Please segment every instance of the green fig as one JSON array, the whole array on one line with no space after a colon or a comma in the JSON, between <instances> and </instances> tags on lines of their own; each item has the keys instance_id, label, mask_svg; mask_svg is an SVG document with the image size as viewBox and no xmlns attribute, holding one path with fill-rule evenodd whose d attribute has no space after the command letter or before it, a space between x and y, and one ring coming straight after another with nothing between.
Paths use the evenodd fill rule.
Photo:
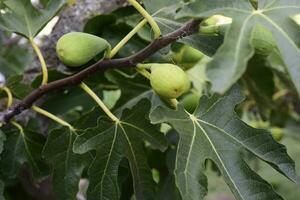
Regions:
<instances>
[{"instance_id":1,"label":"green fig","mask_svg":"<svg viewBox=\"0 0 300 200\"><path fill-rule=\"evenodd\" d=\"M170 99L173 99L178 97L182 95L190 86L190 82L187 75L186 74L181 68L173 64L152 64L151 69L150 82L153 89L156 93L162 97Z\"/></svg>"},{"instance_id":2,"label":"green fig","mask_svg":"<svg viewBox=\"0 0 300 200\"><path fill-rule=\"evenodd\" d=\"M270 31L263 26L261 25L256 25L254 28L252 38L252 44L254 47L257 55L258 54L263 56L267 56L277 48L276 42L271 31Z\"/></svg>"},{"instance_id":3,"label":"green fig","mask_svg":"<svg viewBox=\"0 0 300 200\"><path fill-rule=\"evenodd\" d=\"M109 43L105 40L101 38L94 35L89 34L80 32L72 32L62 36L58 41L56 47L56 51L58 56L62 63L68 66L73 67L78 67L83 65L87 63L91 60L98 55L102 53L104 54L109 52L111 47Z\"/></svg>"},{"instance_id":4,"label":"green fig","mask_svg":"<svg viewBox=\"0 0 300 200\"><path fill-rule=\"evenodd\" d=\"M173 61L180 66L184 68L184 70L187 70L191 68L204 57L204 54L196 49L187 45L183 45L178 52L174 53L172 56Z\"/></svg>"},{"instance_id":5,"label":"green fig","mask_svg":"<svg viewBox=\"0 0 300 200\"><path fill-rule=\"evenodd\" d=\"M271 31L270 31L266 28L263 26L258 24L254 27L251 41L253 46L255 49L255 53L259 55L266 56L270 55L275 49L276 51L277 47L275 39ZM202 34L210 34L208 35L218 34L225 35L225 34L230 27L231 23L232 23L232 19L221 15L215 15L211 17L202 22L199 31ZM257 0L252 0L251 2L254 6L257 4ZM297 23L297 16L292 17Z\"/></svg>"},{"instance_id":6,"label":"green fig","mask_svg":"<svg viewBox=\"0 0 300 200\"><path fill-rule=\"evenodd\" d=\"M200 27L199 28L199 32L202 34L206 34L211 35L211 34L215 35L216 34L225 35L226 32L229 28L232 22L232 18L227 17L222 15L213 15L213 16L209 18L202 22Z\"/></svg>"},{"instance_id":7,"label":"green fig","mask_svg":"<svg viewBox=\"0 0 300 200\"><path fill-rule=\"evenodd\" d=\"M297 14L291 17L297 25L300 25L300 14Z\"/></svg>"},{"instance_id":8,"label":"green fig","mask_svg":"<svg viewBox=\"0 0 300 200\"><path fill-rule=\"evenodd\" d=\"M272 127L270 130L273 138L275 139L273 140L280 141L281 141L284 135L283 129L278 127Z\"/></svg>"},{"instance_id":9,"label":"green fig","mask_svg":"<svg viewBox=\"0 0 300 200\"><path fill-rule=\"evenodd\" d=\"M196 109L199 103L200 97L200 95L199 94L191 93L189 94L188 94L182 99L182 103L185 109L186 110L190 113L193 113Z\"/></svg>"}]
</instances>

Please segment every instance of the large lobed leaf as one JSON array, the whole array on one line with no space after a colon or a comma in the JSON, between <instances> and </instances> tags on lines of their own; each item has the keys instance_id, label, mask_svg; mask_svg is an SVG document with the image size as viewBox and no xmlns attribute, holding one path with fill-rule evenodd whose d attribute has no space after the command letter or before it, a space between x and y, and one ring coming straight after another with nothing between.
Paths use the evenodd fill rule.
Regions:
<instances>
[{"instance_id":1,"label":"large lobed leaf","mask_svg":"<svg viewBox=\"0 0 300 200\"><path fill-rule=\"evenodd\" d=\"M34 131L25 129L24 133L20 133L16 128L12 130L8 130L5 132L7 135L7 139L4 145L4 149L1 155L1 159L0 164L1 168L1 172L6 179L14 179L18 174L21 166L25 163L29 165L32 174L35 180L39 180L47 175L48 169L46 165L43 161L41 154L45 141L45 137L38 133Z\"/></svg>"},{"instance_id":2,"label":"large lobed leaf","mask_svg":"<svg viewBox=\"0 0 300 200\"><path fill-rule=\"evenodd\" d=\"M222 97L215 95L210 98L205 97L200 100L200 105L194 114L189 114L180 105L177 111L164 107L157 107L151 114L151 119L153 123L168 123L180 134L180 140L178 146L175 168L176 183L184 200L203 199L207 192L207 181L204 172L205 163L207 159L212 160L218 167L234 195L236 199L245 200L256 200L283 199L273 191L272 186L264 180L249 167L243 158L243 153L245 150L249 152L268 163L275 169L293 181L297 180L295 172L295 164L288 155L284 146L275 142L267 131L255 129L251 128L238 118L234 111L235 106L243 100L243 96L239 88L235 87L228 93Z\"/></svg>"},{"instance_id":3,"label":"large lobed leaf","mask_svg":"<svg viewBox=\"0 0 300 200\"><path fill-rule=\"evenodd\" d=\"M131 110L126 109L122 114L120 123L114 123L104 118L100 118L97 127L88 129L81 135L76 138L74 145L74 151L77 153L85 153L95 149L97 153L93 162L88 171L90 183L87 194L89 199L93 200L94 199L100 200L101 199L117 200L120 198L120 194L118 182L118 171L121 160L125 157L128 159L133 179L134 189L136 198L140 200L147 199L153 199L155 194L154 191L154 182L152 178L150 170L147 163L146 155L144 151L144 140L148 141L153 147L164 151L166 147L166 142L163 134L156 130L156 127L150 124L146 115L150 108L150 104L146 101L142 101Z\"/></svg>"},{"instance_id":4,"label":"large lobed leaf","mask_svg":"<svg viewBox=\"0 0 300 200\"><path fill-rule=\"evenodd\" d=\"M32 5L30 0L3 0L3 2L6 7L5 12L1 12L0 17L0 27L8 31L15 32L19 34L23 35L28 38L34 38L39 32L47 23L49 21L53 18L62 7L65 3L65 0L50 0L47 4L44 9L39 10Z\"/></svg>"},{"instance_id":5,"label":"large lobed leaf","mask_svg":"<svg viewBox=\"0 0 300 200\"><path fill-rule=\"evenodd\" d=\"M155 20L159 26L163 34L167 34L174 31L179 28L183 26L186 22L186 20L176 20L175 17L176 13L181 6L183 1L179 0L143 0L144 5L148 12L152 14ZM178 42L184 43L197 48L208 55L213 55L221 44L223 40L223 36L212 36L206 35L194 34L194 35L180 39Z\"/></svg>"},{"instance_id":6,"label":"large lobed leaf","mask_svg":"<svg viewBox=\"0 0 300 200\"><path fill-rule=\"evenodd\" d=\"M43 152L44 157L52 164L52 170L53 188L56 195L57 199L62 200L74 200L78 191L79 183L81 177L84 169L89 163L90 155L78 155L73 152L73 143L76 137L76 132L71 131L67 128L62 128L53 130L48 137Z\"/></svg>"},{"instance_id":7,"label":"large lobed leaf","mask_svg":"<svg viewBox=\"0 0 300 200\"><path fill-rule=\"evenodd\" d=\"M281 55L286 66L286 70L291 77L299 93L300 91L300 70L299 66L300 59L299 38L300 30L298 25L292 20L292 16L300 13L300 1L294 0L262 0L258 1L258 9L256 10L251 4L249 0L229 0L225 1L213 0L195 0L194 2L187 5L178 13L178 17L195 17L199 18L208 17L218 13L232 18L233 22L225 37L225 41L214 56L213 61L209 63L207 73L212 82L212 87L213 91L223 93L231 87L242 75L246 69L248 60L254 55L254 49L251 43L251 39L255 26L259 24L271 31L275 39Z\"/></svg>"},{"instance_id":8,"label":"large lobed leaf","mask_svg":"<svg viewBox=\"0 0 300 200\"><path fill-rule=\"evenodd\" d=\"M268 131L253 129L240 120L234 111L235 106L244 99L239 88L235 87L224 96L215 95L210 98L205 97L200 101L200 105L196 112L192 115L187 113L181 106L178 110L173 110L165 106L158 96L150 90L144 92L129 101L117 110L119 111L128 108L133 108L137 103L143 99L148 99L152 105L150 112L150 118L153 123L169 123L180 135L180 140L177 153L176 169L175 172L177 185L179 188L183 199L203 199L207 192L207 183L204 171L204 164L207 159L213 160L218 166L224 177L237 199L282 199L273 191L272 187L257 174L253 172L243 159L243 152L247 151L270 164L272 167L294 181L296 180L294 165L295 165L286 152L285 147L275 142Z\"/></svg>"}]
</instances>

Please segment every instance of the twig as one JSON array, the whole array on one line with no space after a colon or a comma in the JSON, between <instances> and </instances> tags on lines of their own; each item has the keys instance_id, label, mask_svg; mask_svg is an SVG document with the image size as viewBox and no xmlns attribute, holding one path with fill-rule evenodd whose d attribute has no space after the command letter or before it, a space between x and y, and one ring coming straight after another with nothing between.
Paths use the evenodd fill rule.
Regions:
<instances>
[{"instance_id":1,"label":"twig","mask_svg":"<svg viewBox=\"0 0 300 200\"><path fill-rule=\"evenodd\" d=\"M7 123L15 116L30 108L33 104L33 103L39 99L44 95L51 92L62 89L69 86L79 85L84 79L100 71L104 71L108 69L121 69L125 68L134 67L139 63L140 63L159 50L181 38L197 33L201 20L192 20L180 28L169 34L156 39L141 51L131 56L125 58L108 60L102 60L83 70L69 77L59 80L43 85L38 88L34 90L26 97L21 101L13 107L5 111L0 113L0 122Z\"/></svg>"}]
</instances>

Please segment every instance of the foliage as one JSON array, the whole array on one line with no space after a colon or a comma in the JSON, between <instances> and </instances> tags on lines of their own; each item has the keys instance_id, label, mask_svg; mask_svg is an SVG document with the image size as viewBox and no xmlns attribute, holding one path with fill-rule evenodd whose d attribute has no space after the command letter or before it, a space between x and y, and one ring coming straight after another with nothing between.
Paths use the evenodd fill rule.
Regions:
<instances>
[{"instance_id":1,"label":"foliage","mask_svg":"<svg viewBox=\"0 0 300 200\"><path fill-rule=\"evenodd\" d=\"M117 64L160 40L154 38L157 34L146 21L129 41L124 42L114 56L109 55L114 47L142 22L144 13L130 6L120 8L108 14L101 14L92 17L81 31L94 35L89 45L82 49L80 36L89 34L80 33L76 41L69 42L65 47L76 51L72 59L88 58L78 68L60 67L49 70L49 82L63 80L71 84L49 93L37 104L50 113L27 111L13 119L0 129L0 199L13 200L19 190L25 193L24 199L35 199L27 184L37 188L47 179L51 184L50 191L58 200L74 200L82 188L79 181L88 180L88 187L84 194L88 200L102 200L135 199L139 200L166 199L174 200L217 199L224 193L225 197L241 200L295 200L299 197L290 193L298 189L296 170L299 170L299 151L300 103L299 98L300 86L299 71L300 55L299 26L293 17L300 12L300 2L296 0L229 0L225 1L213 0L143 0L142 4L158 25L163 35L176 31L192 20L202 20L198 33L181 37L175 42L158 51L136 66L134 62L126 63L131 67L119 66L107 67L107 63L112 62ZM44 0L39 7L32 5L31 0L0 0L0 72L6 76L5 87L9 88L13 96L13 102L24 102L24 98L33 91L42 91L47 85L40 86L41 72L33 74L29 70L33 65L32 41L52 18L69 5L63 0ZM217 24L203 32L204 20L215 15L231 18L233 22L224 26ZM164 95L157 91L157 87L165 92L166 87L172 85L180 84L180 95ZM98 67L81 83L76 78L90 66ZM161 73L154 86L150 80L153 66ZM1 85L1 109L5 110L7 95ZM181 78L163 66L175 66L180 72ZM275 141L271 134L275 130L284 136ZM30 176L24 185L24 171L29 172ZM190 89L185 86L187 76L191 83ZM6 111L0 114L2 123ZM97 41L103 45L97 46Z\"/></svg>"}]
</instances>

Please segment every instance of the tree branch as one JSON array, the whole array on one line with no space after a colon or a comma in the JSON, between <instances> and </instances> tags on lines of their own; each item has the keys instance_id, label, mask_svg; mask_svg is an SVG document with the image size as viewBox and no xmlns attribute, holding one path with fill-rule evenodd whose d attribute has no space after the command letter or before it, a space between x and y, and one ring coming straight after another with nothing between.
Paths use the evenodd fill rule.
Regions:
<instances>
[{"instance_id":1,"label":"tree branch","mask_svg":"<svg viewBox=\"0 0 300 200\"><path fill-rule=\"evenodd\" d=\"M108 60L102 60L83 70L69 77L59 80L50 83L42 86L34 90L26 97L20 102L13 107L5 111L0 113L0 121L4 123L8 123L13 117L21 113L25 110L30 108L34 103L44 95L48 93L53 91L62 89L66 87L80 84L84 79L95 73L99 71L104 71L108 69L112 69L116 68L120 69L122 68L135 67L137 64L142 62L154 53L172 43L181 38L197 33L201 20L192 20L177 30L169 34L156 39L141 51L131 56L125 58Z\"/></svg>"}]
</instances>

